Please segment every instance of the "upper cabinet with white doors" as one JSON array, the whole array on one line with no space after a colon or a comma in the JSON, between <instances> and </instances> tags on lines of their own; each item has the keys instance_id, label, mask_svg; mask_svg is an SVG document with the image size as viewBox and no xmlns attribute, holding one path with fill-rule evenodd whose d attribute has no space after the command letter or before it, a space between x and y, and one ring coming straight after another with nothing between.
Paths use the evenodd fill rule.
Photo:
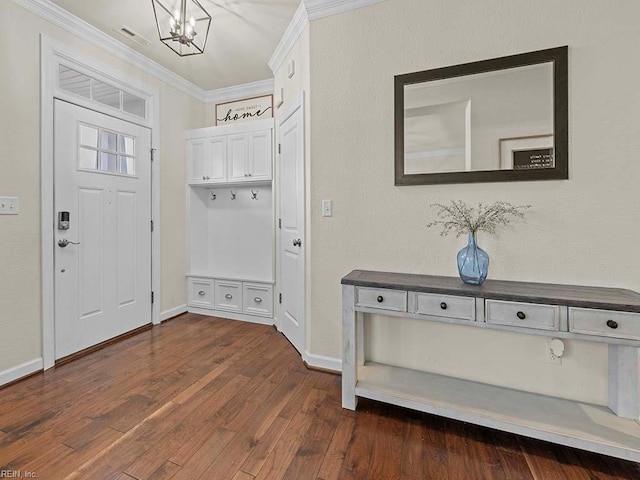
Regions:
<instances>
[{"instance_id":1,"label":"upper cabinet with white doors","mask_svg":"<svg viewBox=\"0 0 640 480\"><path fill-rule=\"evenodd\" d=\"M273 119L265 119L234 125L227 125L198 129L187 132L186 140L187 170L187 182L191 185L207 185L270 182L272 178L273 152Z\"/></svg>"}]
</instances>

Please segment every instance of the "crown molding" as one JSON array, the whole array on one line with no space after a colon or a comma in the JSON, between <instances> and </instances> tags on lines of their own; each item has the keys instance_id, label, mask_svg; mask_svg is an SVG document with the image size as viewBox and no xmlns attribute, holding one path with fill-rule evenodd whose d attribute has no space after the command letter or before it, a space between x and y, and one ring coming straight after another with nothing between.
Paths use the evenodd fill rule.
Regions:
<instances>
[{"instance_id":1,"label":"crown molding","mask_svg":"<svg viewBox=\"0 0 640 480\"><path fill-rule=\"evenodd\" d=\"M110 54L156 77L162 81L199 100L205 102L208 92L199 87L121 42L108 35L48 0L10 0L14 3L74 35L89 42Z\"/></svg>"},{"instance_id":2,"label":"crown molding","mask_svg":"<svg viewBox=\"0 0 640 480\"><path fill-rule=\"evenodd\" d=\"M227 101L264 95L273 94L274 90L274 78L233 86L213 90L206 92L204 101L209 104L225 102Z\"/></svg>"},{"instance_id":3,"label":"crown molding","mask_svg":"<svg viewBox=\"0 0 640 480\"><path fill-rule=\"evenodd\" d=\"M302 0L306 8L309 20L310 21L325 17L342 13L351 10L371 5L381 2L385 0Z\"/></svg>"},{"instance_id":4,"label":"crown molding","mask_svg":"<svg viewBox=\"0 0 640 480\"><path fill-rule=\"evenodd\" d=\"M268 65L274 74L281 66L297 40L309 22L306 6L304 1L301 1L299 6L270 59Z\"/></svg>"}]
</instances>

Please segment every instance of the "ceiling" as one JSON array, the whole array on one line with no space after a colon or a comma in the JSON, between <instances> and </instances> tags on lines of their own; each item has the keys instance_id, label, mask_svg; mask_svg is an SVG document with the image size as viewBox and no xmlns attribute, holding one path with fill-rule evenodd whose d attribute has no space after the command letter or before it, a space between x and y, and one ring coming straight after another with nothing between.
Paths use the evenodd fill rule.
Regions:
<instances>
[{"instance_id":1,"label":"ceiling","mask_svg":"<svg viewBox=\"0 0 640 480\"><path fill-rule=\"evenodd\" d=\"M272 78L272 73L267 64L299 5L300 0L198 0L212 17L211 27L204 55L180 57L159 41L151 0L51 0L56 4L107 34L113 37L201 88L207 91ZM150 41L150 45L142 46L117 32L124 25Z\"/></svg>"}]
</instances>

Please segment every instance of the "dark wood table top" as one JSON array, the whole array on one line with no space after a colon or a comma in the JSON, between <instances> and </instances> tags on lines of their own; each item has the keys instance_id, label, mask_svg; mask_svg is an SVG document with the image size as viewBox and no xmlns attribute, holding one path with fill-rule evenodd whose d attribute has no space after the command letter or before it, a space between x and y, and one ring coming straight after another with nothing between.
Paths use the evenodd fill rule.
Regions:
<instances>
[{"instance_id":1,"label":"dark wood table top","mask_svg":"<svg viewBox=\"0 0 640 480\"><path fill-rule=\"evenodd\" d=\"M615 310L640 313L640 293L626 289L539 283L496 280L487 280L480 286L466 284L458 277L438 276L361 270L354 270L342 278L342 284L358 286L443 294L535 303L540 303L609 310Z\"/></svg>"}]
</instances>

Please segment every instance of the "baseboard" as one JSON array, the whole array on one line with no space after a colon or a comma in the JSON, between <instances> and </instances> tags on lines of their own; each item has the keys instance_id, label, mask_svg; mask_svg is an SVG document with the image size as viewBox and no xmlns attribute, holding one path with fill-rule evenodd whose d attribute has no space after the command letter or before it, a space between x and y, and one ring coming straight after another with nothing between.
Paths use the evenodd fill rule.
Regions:
<instances>
[{"instance_id":1,"label":"baseboard","mask_svg":"<svg viewBox=\"0 0 640 480\"><path fill-rule=\"evenodd\" d=\"M160 321L163 322L172 318L179 315L187 312L187 306L188 305L185 304L178 306L165 311L160 313Z\"/></svg>"},{"instance_id":2,"label":"baseboard","mask_svg":"<svg viewBox=\"0 0 640 480\"><path fill-rule=\"evenodd\" d=\"M37 358L0 372L0 386L8 384L39 371L43 370L43 358Z\"/></svg>"},{"instance_id":3,"label":"baseboard","mask_svg":"<svg viewBox=\"0 0 640 480\"><path fill-rule=\"evenodd\" d=\"M234 320L243 321L245 322L271 326L274 324L272 318L249 315L245 314L199 308L193 307L189 307L187 312L203 315Z\"/></svg>"},{"instance_id":4,"label":"baseboard","mask_svg":"<svg viewBox=\"0 0 640 480\"><path fill-rule=\"evenodd\" d=\"M324 370L326 370L337 373L342 373L342 366L341 359L337 358L314 354L304 351L303 359L309 367Z\"/></svg>"}]
</instances>

